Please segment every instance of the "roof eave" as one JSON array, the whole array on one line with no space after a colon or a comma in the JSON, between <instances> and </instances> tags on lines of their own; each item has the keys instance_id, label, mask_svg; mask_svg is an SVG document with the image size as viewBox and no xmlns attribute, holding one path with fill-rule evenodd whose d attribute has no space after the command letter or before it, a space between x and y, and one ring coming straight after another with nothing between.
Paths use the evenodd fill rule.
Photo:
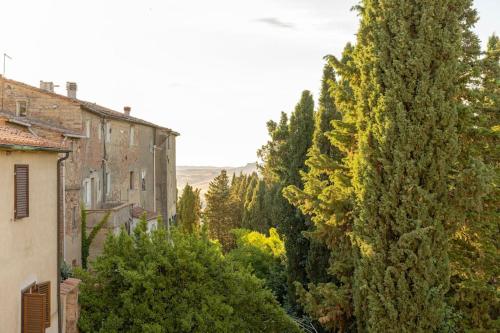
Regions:
<instances>
[{"instance_id":1,"label":"roof eave","mask_svg":"<svg viewBox=\"0 0 500 333\"><path fill-rule=\"evenodd\" d=\"M4 150L23 151L27 151L34 152L39 151L56 152L63 153L67 152L71 152L73 150L63 148L51 147L39 147L27 145L5 144L0 144L0 149Z\"/></svg>"},{"instance_id":2,"label":"roof eave","mask_svg":"<svg viewBox=\"0 0 500 333\"><path fill-rule=\"evenodd\" d=\"M76 138L80 139L87 138L87 136L85 135L77 134L67 133L63 133L64 138L65 137L72 138Z\"/></svg>"},{"instance_id":3,"label":"roof eave","mask_svg":"<svg viewBox=\"0 0 500 333\"><path fill-rule=\"evenodd\" d=\"M12 123L26 127L31 127L31 124L30 124L26 122L21 121L13 118L10 118L9 117L8 122Z\"/></svg>"}]
</instances>

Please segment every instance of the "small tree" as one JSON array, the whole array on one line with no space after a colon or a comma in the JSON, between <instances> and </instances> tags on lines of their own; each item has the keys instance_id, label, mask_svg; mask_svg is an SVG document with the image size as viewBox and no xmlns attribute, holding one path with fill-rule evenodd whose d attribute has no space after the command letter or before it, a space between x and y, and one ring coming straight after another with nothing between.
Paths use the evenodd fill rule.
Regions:
<instances>
[{"instance_id":1,"label":"small tree","mask_svg":"<svg viewBox=\"0 0 500 333\"><path fill-rule=\"evenodd\" d=\"M184 188L181 196L178 202L178 214L179 224L182 230L189 233L195 233L199 231L200 223L201 212L200 191L199 189L194 189L188 183Z\"/></svg>"},{"instance_id":2,"label":"small tree","mask_svg":"<svg viewBox=\"0 0 500 333\"><path fill-rule=\"evenodd\" d=\"M218 176L211 182L210 182L208 191L206 195L206 208L204 212L208 228L209 235L212 239L217 240L221 243L225 251L229 250L234 244L234 238L230 231L237 226L237 221L234 221L232 213L235 205L231 199L229 184L229 180L227 175L226 170L222 170L219 176Z\"/></svg>"},{"instance_id":3,"label":"small tree","mask_svg":"<svg viewBox=\"0 0 500 333\"><path fill-rule=\"evenodd\" d=\"M108 212L99 222L99 223L94 226L89 234L87 234L87 213L81 204L81 223L82 221L81 230L81 250L82 264L82 268L87 269L90 246L98 233L107 223L109 219L110 213Z\"/></svg>"}]
</instances>

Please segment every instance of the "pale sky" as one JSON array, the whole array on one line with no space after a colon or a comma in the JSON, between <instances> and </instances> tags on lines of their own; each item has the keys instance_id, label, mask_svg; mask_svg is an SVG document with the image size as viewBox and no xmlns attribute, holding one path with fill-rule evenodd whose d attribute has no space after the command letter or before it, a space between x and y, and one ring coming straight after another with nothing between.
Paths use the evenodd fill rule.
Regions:
<instances>
[{"instance_id":1,"label":"pale sky","mask_svg":"<svg viewBox=\"0 0 500 333\"><path fill-rule=\"evenodd\" d=\"M237 166L256 161L256 150L267 141L266 120L278 118L281 110L290 112L299 99L302 90L309 89L317 97L323 66L323 55L339 54L346 42L355 40L358 17L349 9L359 1L349 0L200 0L196 1L174 0L139 0L133 1L97 0L2 1L0 25L0 55L6 52L14 59L7 62L7 77L37 86L40 80L53 81L61 86L56 91L65 95L65 81L78 82L78 97L121 111L126 104L132 107L132 115L173 129L181 133L177 145L177 165ZM475 29L483 41L494 31L500 34L500 0L475 0L481 18Z\"/></svg>"}]
</instances>

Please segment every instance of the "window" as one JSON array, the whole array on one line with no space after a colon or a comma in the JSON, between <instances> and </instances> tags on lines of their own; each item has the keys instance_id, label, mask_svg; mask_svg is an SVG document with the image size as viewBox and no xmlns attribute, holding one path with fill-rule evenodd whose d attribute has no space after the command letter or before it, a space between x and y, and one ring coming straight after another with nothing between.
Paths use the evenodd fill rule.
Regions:
<instances>
[{"instance_id":1,"label":"window","mask_svg":"<svg viewBox=\"0 0 500 333\"><path fill-rule=\"evenodd\" d=\"M108 195L108 197L111 193L111 175L108 171L106 174L106 195Z\"/></svg>"},{"instance_id":2,"label":"window","mask_svg":"<svg viewBox=\"0 0 500 333\"><path fill-rule=\"evenodd\" d=\"M22 332L45 332L45 328L50 327L51 323L50 316L51 312L50 305L51 288L50 281L46 281L38 284L34 283L25 289L22 293Z\"/></svg>"},{"instance_id":3,"label":"window","mask_svg":"<svg viewBox=\"0 0 500 333\"><path fill-rule=\"evenodd\" d=\"M100 180L97 176L96 180L97 182L97 201L100 202L101 200L102 193L101 188Z\"/></svg>"},{"instance_id":4,"label":"window","mask_svg":"<svg viewBox=\"0 0 500 333\"><path fill-rule=\"evenodd\" d=\"M16 104L16 112L17 116L24 117L28 116L27 115L27 101L17 101Z\"/></svg>"},{"instance_id":5,"label":"window","mask_svg":"<svg viewBox=\"0 0 500 333\"><path fill-rule=\"evenodd\" d=\"M85 179L83 182L83 189L84 203L86 207L90 207L92 202L91 183L89 179Z\"/></svg>"},{"instance_id":6,"label":"window","mask_svg":"<svg viewBox=\"0 0 500 333\"><path fill-rule=\"evenodd\" d=\"M134 172L132 171L130 171L130 190L134 190Z\"/></svg>"},{"instance_id":7,"label":"window","mask_svg":"<svg viewBox=\"0 0 500 333\"><path fill-rule=\"evenodd\" d=\"M98 130L98 138L100 142L102 138L102 136L103 127L102 123L99 123Z\"/></svg>"},{"instance_id":8,"label":"window","mask_svg":"<svg viewBox=\"0 0 500 333\"><path fill-rule=\"evenodd\" d=\"M146 172L147 171L143 170L141 172L141 187L142 191L146 191Z\"/></svg>"},{"instance_id":9,"label":"window","mask_svg":"<svg viewBox=\"0 0 500 333\"><path fill-rule=\"evenodd\" d=\"M111 125L108 121L108 123L106 123L106 142L111 142L111 134L112 132Z\"/></svg>"},{"instance_id":10,"label":"window","mask_svg":"<svg viewBox=\"0 0 500 333\"><path fill-rule=\"evenodd\" d=\"M91 132L91 120L86 120L85 123L85 134L87 138L90 138Z\"/></svg>"},{"instance_id":11,"label":"window","mask_svg":"<svg viewBox=\"0 0 500 333\"><path fill-rule=\"evenodd\" d=\"M78 207L74 206L72 208L72 232L75 233L76 233L77 227L77 208Z\"/></svg>"},{"instance_id":12,"label":"window","mask_svg":"<svg viewBox=\"0 0 500 333\"><path fill-rule=\"evenodd\" d=\"M71 161L74 162L75 160L75 150L76 148L75 141L71 140L70 143L70 147L71 151L70 155L71 157Z\"/></svg>"},{"instance_id":13,"label":"window","mask_svg":"<svg viewBox=\"0 0 500 333\"><path fill-rule=\"evenodd\" d=\"M129 139L130 137L129 145L131 146L135 145L135 126L131 125L133 126L130 126L130 135Z\"/></svg>"},{"instance_id":14,"label":"window","mask_svg":"<svg viewBox=\"0 0 500 333\"><path fill-rule=\"evenodd\" d=\"M29 165L15 165L14 180L14 201L15 205L14 209L15 219L20 219L29 216Z\"/></svg>"}]
</instances>

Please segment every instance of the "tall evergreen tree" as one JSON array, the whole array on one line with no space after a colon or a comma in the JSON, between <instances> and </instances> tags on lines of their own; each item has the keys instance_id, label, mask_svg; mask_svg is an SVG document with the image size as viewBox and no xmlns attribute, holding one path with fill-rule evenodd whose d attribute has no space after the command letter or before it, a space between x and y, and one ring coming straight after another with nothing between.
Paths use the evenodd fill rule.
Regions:
<instances>
[{"instance_id":1,"label":"tall evergreen tree","mask_svg":"<svg viewBox=\"0 0 500 333\"><path fill-rule=\"evenodd\" d=\"M268 122L269 142L258 152L264 163L262 173L266 181L272 188L273 197L271 201L273 206L272 216L280 232L284 235L288 266L288 289L290 306L296 311L300 308L296 300L296 292L294 283L297 282L303 285L307 283L306 265L309 249L309 242L302 233L309 227L307 218L286 201L282 193L283 188L289 185L301 186L300 172L306 170L305 162L308 150L311 145L314 126L314 101L309 91L304 91L290 118L289 123L286 114L282 113L279 124L272 121Z\"/></svg>"},{"instance_id":2,"label":"tall evergreen tree","mask_svg":"<svg viewBox=\"0 0 500 333\"><path fill-rule=\"evenodd\" d=\"M186 184L180 197L178 203L177 211L180 228L186 232L191 233L198 233L200 226L201 208L200 193L200 189L193 189L193 187L188 184Z\"/></svg>"},{"instance_id":3,"label":"tall evergreen tree","mask_svg":"<svg viewBox=\"0 0 500 333\"><path fill-rule=\"evenodd\" d=\"M456 325L460 331L479 330L500 330L498 315L500 308L497 286L495 282L500 273L498 262L498 253L500 234L500 222L498 209L500 205L498 183L500 176L499 166L500 162L499 138L500 98L500 41L494 34L488 41L488 47L484 57L478 61L479 72L472 79L474 84L466 84L464 90L468 93L467 104L468 116L459 118L468 120L466 127L461 139L463 143L462 154L470 161L461 188L466 188L467 200L463 200L462 206L466 211L464 223L459 226L453 237L450 248L451 274L451 289L449 293L450 301L460 319ZM487 182L491 189L482 201L478 202L470 192L484 191L485 185L478 173L481 169L481 163L485 164L489 178Z\"/></svg>"},{"instance_id":4,"label":"tall evergreen tree","mask_svg":"<svg viewBox=\"0 0 500 333\"><path fill-rule=\"evenodd\" d=\"M285 192L286 197L304 213L312 217L315 229L311 236L317 241L326 244L331 252L328 283L308 284L308 292L299 286L301 301L307 312L329 330L342 332L353 330L352 278L354 266L352 248L349 233L352 229L354 198L351 180L351 167L356 146L354 101L351 83L356 77L356 70L352 57L353 47L347 43L340 61L330 55L329 66L325 68L319 108L316 120L314 139L306 163L309 168L308 172L301 175L304 185L303 190L296 186L288 186Z\"/></svg>"},{"instance_id":5,"label":"tall evergreen tree","mask_svg":"<svg viewBox=\"0 0 500 333\"><path fill-rule=\"evenodd\" d=\"M226 170L222 170L220 174L209 184L209 188L206 194L206 207L204 212L208 228L208 232L210 237L219 241L226 252L234 246L234 238L231 233L231 230L237 227L233 218L232 217L233 207L230 195L229 181Z\"/></svg>"},{"instance_id":6,"label":"tall evergreen tree","mask_svg":"<svg viewBox=\"0 0 500 333\"><path fill-rule=\"evenodd\" d=\"M267 234L270 227L270 223L269 218L267 213L268 207L265 201L266 199L266 185L263 180L259 180L253 190L252 196L250 202L246 204L243 227L250 230L257 231L263 234Z\"/></svg>"},{"instance_id":7,"label":"tall evergreen tree","mask_svg":"<svg viewBox=\"0 0 500 333\"><path fill-rule=\"evenodd\" d=\"M458 140L458 86L464 13L470 8L470 0L423 1L389 0L382 2L374 0L364 0L360 6L361 24L357 37L358 41L354 55L360 76L354 87L356 104L359 147L353 170L353 181L358 209L354 225L354 238L359 251L359 258L356 262L354 293L355 311L359 330L380 332L405 331L435 331L442 326L445 313L445 295L449 287L448 237L455 213L449 191L455 184L451 176L458 161L459 149Z\"/></svg>"}]
</instances>

